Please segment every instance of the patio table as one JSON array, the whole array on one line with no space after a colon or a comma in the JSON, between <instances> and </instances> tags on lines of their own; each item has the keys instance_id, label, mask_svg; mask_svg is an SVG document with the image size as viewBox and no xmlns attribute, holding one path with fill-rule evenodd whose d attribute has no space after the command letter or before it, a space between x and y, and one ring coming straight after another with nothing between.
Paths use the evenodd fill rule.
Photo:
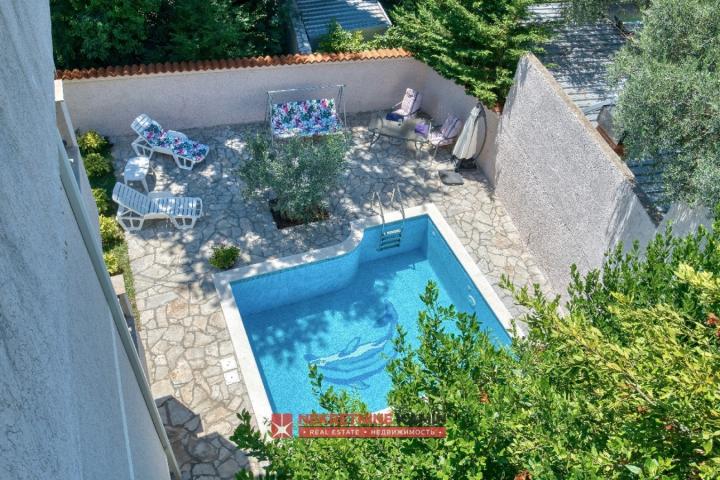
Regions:
<instances>
[{"instance_id":1,"label":"patio table","mask_svg":"<svg viewBox=\"0 0 720 480\"><path fill-rule=\"evenodd\" d=\"M415 143L416 155L429 141L427 137L415 131L416 126L422 124L426 124L430 125L430 121L426 119L416 117L399 120L388 120L386 117L386 112L376 112L371 119L367 130L372 134L370 145L374 145L381 136L391 138L398 139Z\"/></svg>"},{"instance_id":2,"label":"patio table","mask_svg":"<svg viewBox=\"0 0 720 480\"><path fill-rule=\"evenodd\" d=\"M132 182L141 182L146 192L150 190L149 189L146 181L146 177L150 167L150 162L148 157L144 156L137 156L129 159L125 166L123 175L125 184Z\"/></svg>"}]
</instances>

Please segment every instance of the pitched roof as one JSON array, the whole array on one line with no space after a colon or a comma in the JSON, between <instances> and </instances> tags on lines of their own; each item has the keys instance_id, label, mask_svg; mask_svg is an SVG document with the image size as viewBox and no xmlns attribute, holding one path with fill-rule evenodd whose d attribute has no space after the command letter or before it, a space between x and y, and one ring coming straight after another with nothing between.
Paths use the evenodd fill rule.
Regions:
<instances>
[{"instance_id":1,"label":"pitched roof","mask_svg":"<svg viewBox=\"0 0 720 480\"><path fill-rule=\"evenodd\" d=\"M306 55L301 54L273 56L253 57L217 60L172 62L115 66L84 69L56 70L56 79L70 80L154 74L220 70L288 65L295 65L323 63L412 57L410 53L402 49L379 49L353 53L333 53L329 54L321 53Z\"/></svg>"},{"instance_id":2,"label":"pitched roof","mask_svg":"<svg viewBox=\"0 0 720 480\"><path fill-rule=\"evenodd\" d=\"M376 0L296 0L296 4L310 42L314 44L322 36L328 32L328 25L335 19L345 30L383 30L390 26L391 22L381 4Z\"/></svg>"},{"instance_id":3,"label":"pitched roof","mask_svg":"<svg viewBox=\"0 0 720 480\"><path fill-rule=\"evenodd\" d=\"M604 19L590 24L560 23L555 27L555 32L549 43L544 45L545 52L538 56L551 72L560 85L581 110L601 102L614 101L617 95L616 89L610 86L607 77L607 69L615 55L625 43L626 39L612 22ZM540 22L562 22L562 5L558 3L537 4L530 8L534 19ZM585 113L591 123L596 124L598 110Z\"/></svg>"}]
</instances>

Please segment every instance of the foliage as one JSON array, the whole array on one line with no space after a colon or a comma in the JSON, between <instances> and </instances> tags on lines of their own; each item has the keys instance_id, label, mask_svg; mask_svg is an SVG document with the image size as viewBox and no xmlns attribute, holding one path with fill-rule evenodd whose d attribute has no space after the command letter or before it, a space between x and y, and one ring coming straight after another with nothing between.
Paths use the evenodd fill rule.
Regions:
<instances>
[{"instance_id":1,"label":"foliage","mask_svg":"<svg viewBox=\"0 0 720 480\"><path fill-rule=\"evenodd\" d=\"M99 66L113 64L133 63L141 54L151 26L151 17L158 11L161 0L50 0L51 11L53 42L56 66L60 68Z\"/></svg>"},{"instance_id":2,"label":"foliage","mask_svg":"<svg viewBox=\"0 0 720 480\"><path fill-rule=\"evenodd\" d=\"M633 159L653 158L657 160L663 172L665 197L669 200L682 200L690 203L699 202L712 207L720 196L720 104L716 93L720 90L720 34L719 2L715 0L654 0L644 14L643 29L620 53L613 68L613 76L622 83L616 114L617 123L626 134L624 142L628 158Z\"/></svg>"},{"instance_id":3,"label":"foliage","mask_svg":"<svg viewBox=\"0 0 720 480\"><path fill-rule=\"evenodd\" d=\"M319 42L318 51L332 53L344 53L359 52L373 47L365 41L362 32L358 30L352 31L345 30L337 21L333 20L329 26L328 33L321 38Z\"/></svg>"},{"instance_id":4,"label":"foliage","mask_svg":"<svg viewBox=\"0 0 720 480\"><path fill-rule=\"evenodd\" d=\"M101 188L92 188L92 193L99 215L108 215L111 213L109 196L105 190Z\"/></svg>"},{"instance_id":5,"label":"foliage","mask_svg":"<svg viewBox=\"0 0 720 480\"><path fill-rule=\"evenodd\" d=\"M89 178L93 179L102 177L109 174L113 171L112 165L109 159L101 154L97 153L90 153L84 157L84 162L85 170Z\"/></svg>"},{"instance_id":6,"label":"foliage","mask_svg":"<svg viewBox=\"0 0 720 480\"><path fill-rule=\"evenodd\" d=\"M101 240L104 249L110 248L123 241L124 237L119 225L114 218L101 215L99 218L99 225Z\"/></svg>"},{"instance_id":7,"label":"foliage","mask_svg":"<svg viewBox=\"0 0 720 480\"><path fill-rule=\"evenodd\" d=\"M512 83L517 61L526 51L537 50L545 38L544 28L532 22L527 22L529 5L533 4L534 0L502 0L490 2L480 2L468 0L429 0L420 2L403 2L390 11L394 25L387 33L385 43L389 46L401 46L411 51L418 58L434 68L437 72L466 86L468 92L490 106L504 99Z\"/></svg>"},{"instance_id":8,"label":"foliage","mask_svg":"<svg viewBox=\"0 0 720 480\"><path fill-rule=\"evenodd\" d=\"M203 60L241 56L280 53L280 1L274 0L51 0L52 31L56 66L60 68L77 68L164 61Z\"/></svg>"},{"instance_id":9,"label":"foliage","mask_svg":"<svg viewBox=\"0 0 720 480\"><path fill-rule=\"evenodd\" d=\"M77 140L81 155L86 155L90 153L96 153L106 155L108 155L112 146L107 137L101 135L97 132L93 130L90 130L78 136Z\"/></svg>"},{"instance_id":10,"label":"foliage","mask_svg":"<svg viewBox=\"0 0 720 480\"><path fill-rule=\"evenodd\" d=\"M249 449L257 458L270 460L269 473L280 478L329 478L545 479L718 478L720 470L720 318L720 207L713 231L701 229L685 238L674 238L671 233L660 235L642 252L636 245L625 254L620 247L610 254L601 269L582 276L574 269L563 316L558 313L559 299L548 299L536 288L532 291L507 286L529 313L525 317L530 333L505 348L494 346L476 317L438 304L438 290L431 282L421 298L427 307L419 316L420 346L412 348L401 328L395 341L397 355L389 364L392 386L388 401L397 419L434 414L445 418L448 435L446 439L290 439L267 442L250 426L250 415L239 415L240 423L232 439L241 447ZM322 389L322 378L311 370L322 408L337 412L351 412L361 407L352 395ZM447 327L454 322L457 333L450 333Z\"/></svg>"},{"instance_id":11,"label":"foliage","mask_svg":"<svg viewBox=\"0 0 720 480\"><path fill-rule=\"evenodd\" d=\"M279 13L279 0L259 0L240 2L229 0L183 0L175 2L171 8L167 7L163 11L150 41L154 46L146 50L146 57L151 61L158 62L163 61L204 60L254 56L277 53L281 52L279 35L281 31Z\"/></svg>"},{"instance_id":12,"label":"foliage","mask_svg":"<svg viewBox=\"0 0 720 480\"><path fill-rule=\"evenodd\" d=\"M103 257L104 261L109 274L111 275L115 275L119 274L123 272L120 262L116 255L112 252L104 252Z\"/></svg>"},{"instance_id":13,"label":"foliage","mask_svg":"<svg viewBox=\"0 0 720 480\"><path fill-rule=\"evenodd\" d=\"M221 245L213 247L213 252L208 262L217 269L226 270L232 267L236 262L240 252L239 248L233 245Z\"/></svg>"},{"instance_id":14,"label":"foliage","mask_svg":"<svg viewBox=\"0 0 720 480\"><path fill-rule=\"evenodd\" d=\"M343 134L333 134L312 139L296 137L272 144L264 137L256 136L250 143L251 158L239 171L240 178L246 183L246 195L253 197L261 196L269 189L277 199L274 209L284 217L294 221L308 222L316 219L318 215L326 206L328 197L337 184L345 166L345 156L347 148L347 140Z\"/></svg>"}]
</instances>

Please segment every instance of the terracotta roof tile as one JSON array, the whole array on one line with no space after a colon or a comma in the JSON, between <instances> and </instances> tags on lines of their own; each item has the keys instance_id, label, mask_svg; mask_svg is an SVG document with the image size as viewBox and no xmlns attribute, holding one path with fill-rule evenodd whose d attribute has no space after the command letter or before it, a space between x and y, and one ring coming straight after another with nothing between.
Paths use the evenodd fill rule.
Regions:
<instances>
[{"instance_id":1,"label":"terracotta roof tile","mask_svg":"<svg viewBox=\"0 0 720 480\"><path fill-rule=\"evenodd\" d=\"M121 76L132 76L159 73L169 73L258 67L336 62L411 57L410 53L402 49L381 49L352 53L316 53L307 55L293 54L274 56L251 57L219 60L171 62L148 64L141 64L82 69L56 70L56 79L71 80Z\"/></svg>"}]
</instances>

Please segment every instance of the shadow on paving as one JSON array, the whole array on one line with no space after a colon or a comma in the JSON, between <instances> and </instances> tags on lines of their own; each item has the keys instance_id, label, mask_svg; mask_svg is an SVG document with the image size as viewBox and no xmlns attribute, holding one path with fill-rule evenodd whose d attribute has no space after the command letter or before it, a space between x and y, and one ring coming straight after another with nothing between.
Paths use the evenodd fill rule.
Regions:
<instances>
[{"instance_id":1,"label":"shadow on paving","mask_svg":"<svg viewBox=\"0 0 720 480\"><path fill-rule=\"evenodd\" d=\"M227 480L234 479L237 472L242 469L250 469L249 457L243 452L237 449L236 445L217 433L212 433L201 437L203 426L200 417L173 396L167 396L155 400L176 458L181 470L182 480Z\"/></svg>"}]
</instances>

